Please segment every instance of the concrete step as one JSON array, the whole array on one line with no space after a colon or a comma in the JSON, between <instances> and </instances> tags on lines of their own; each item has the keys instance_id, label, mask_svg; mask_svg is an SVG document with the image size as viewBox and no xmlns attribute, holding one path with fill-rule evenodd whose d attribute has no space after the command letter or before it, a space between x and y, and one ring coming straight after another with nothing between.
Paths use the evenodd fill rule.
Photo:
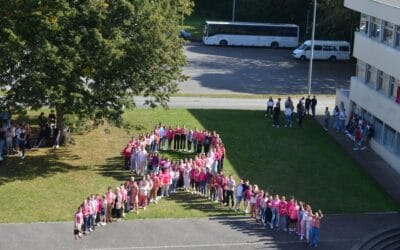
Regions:
<instances>
[{"instance_id":1,"label":"concrete step","mask_svg":"<svg viewBox=\"0 0 400 250\"><path fill-rule=\"evenodd\" d=\"M392 246L397 246L397 243L400 243L400 225L396 225L391 227L382 229L378 231L372 233L363 238L359 243L352 247L352 250L369 250L374 249L379 250L387 248L388 249L392 249Z\"/></svg>"}]
</instances>

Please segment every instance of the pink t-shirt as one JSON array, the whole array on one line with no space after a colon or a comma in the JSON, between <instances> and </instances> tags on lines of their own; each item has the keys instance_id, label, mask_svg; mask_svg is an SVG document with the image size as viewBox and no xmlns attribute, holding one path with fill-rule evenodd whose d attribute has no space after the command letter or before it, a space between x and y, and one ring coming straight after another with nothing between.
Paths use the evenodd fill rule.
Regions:
<instances>
[{"instance_id":1,"label":"pink t-shirt","mask_svg":"<svg viewBox=\"0 0 400 250\"><path fill-rule=\"evenodd\" d=\"M78 224L82 224L83 222L83 216L82 212L77 212L75 215L75 223Z\"/></svg>"},{"instance_id":2,"label":"pink t-shirt","mask_svg":"<svg viewBox=\"0 0 400 250\"><path fill-rule=\"evenodd\" d=\"M289 214L290 215L290 219L293 219L294 220L298 218L298 206L293 205L290 209Z\"/></svg>"},{"instance_id":3,"label":"pink t-shirt","mask_svg":"<svg viewBox=\"0 0 400 250\"><path fill-rule=\"evenodd\" d=\"M282 215L286 215L287 211L287 202L285 201L281 201L279 204L279 213L282 217Z\"/></svg>"}]
</instances>

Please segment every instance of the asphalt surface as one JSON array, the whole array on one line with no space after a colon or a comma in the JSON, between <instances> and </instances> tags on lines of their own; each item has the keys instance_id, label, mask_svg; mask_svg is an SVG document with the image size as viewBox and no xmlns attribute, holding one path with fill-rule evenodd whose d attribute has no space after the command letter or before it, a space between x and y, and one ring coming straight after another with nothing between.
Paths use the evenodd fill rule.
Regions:
<instances>
[{"instance_id":1,"label":"asphalt surface","mask_svg":"<svg viewBox=\"0 0 400 250\"><path fill-rule=\"evenodd\" d=\"M154 219L118 222L100 228L80 240L73 240L73 222L21 224L0 224L0 249L85 249L108 250L147 249L238 249L242 250L259 249L309 249L308 245L297 236L286 232L273 230L266 228L246 217L229 217L225 218L187 219ZM360 240L363 236L384 226L400 223L400 214L366 214L362 215L331 215L324 218L321 228L321 238L319 249L349 249Z\"/></svg>"},{"instance_id":2,"label":"asphalt surface","mask_svg":"<svg viewBox=\"0 0 400 250\"><path fill-rule=\"evenodd\" d=\"M185 74L191 77L188 81L179 84L181 93L236 93L259 94L282 94L307 93L308 73L309 63L293 59L291 55L292 50L284 49L280 49L237 47L206 46L201 43L190 43L184 48L188 63L184 70ZM339 62L315 61L314 66L312 85L312 92L316 94L334 94L336 88L348 88L350 84L350 79L355 73L355 64L350 62Z\"/></svg>"}]
</instances>

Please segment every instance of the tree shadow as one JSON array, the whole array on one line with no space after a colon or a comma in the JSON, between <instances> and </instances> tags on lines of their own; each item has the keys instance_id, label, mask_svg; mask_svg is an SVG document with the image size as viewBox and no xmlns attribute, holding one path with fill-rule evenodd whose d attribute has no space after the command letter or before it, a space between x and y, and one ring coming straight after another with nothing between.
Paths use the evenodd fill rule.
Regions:
<instances>
[{"instance_id":1,"label":"tree shadow","mask_svg":"<svg viewBox=\"0 0 400 250\"><path fill-rule=\"evenodd\" d=\"M106 159L106 164L102 165L97 165L97 173L102 175L106 177L111 177L118 181L123 182L129 180L129 179L132 175L130 172L124 169L124 160L122 156L118 156Z\"/></svg>"},{"instance_id":2,"label":"tree shadow","mask_svg":"<svg viewBox=\"0 0 400 250\"><path fill-rule=\"evenodd\" d=\"M171 200L177 203L185 209L188 210L197 210L205 213L209 216L234 216L238 215L238 214L226 207L216 203L214 203L206 198L202 197L186 192L178 192L171 195L170 197L166 198L166 200Z\"/></svg>"},{"instance_id":3,"label":"tree shadow","mask_svg":"<svg viewBox=\"0 0 400 250\"><path fill-rule=\"evenodd\" d=\"M40 177L43 178L47 178L59 173L66 173L70 171L80 171L89 169L89 166L76 166L65 163L64 160L75 160L80 158L79 156L71 154L69 150L64 148L65 149L58 149L57 152L51 150L45 155L28 155L23 160L16 156L7 156L0 167L0 185L16 181L32 180Z\"/></svg>"}]
</instances>

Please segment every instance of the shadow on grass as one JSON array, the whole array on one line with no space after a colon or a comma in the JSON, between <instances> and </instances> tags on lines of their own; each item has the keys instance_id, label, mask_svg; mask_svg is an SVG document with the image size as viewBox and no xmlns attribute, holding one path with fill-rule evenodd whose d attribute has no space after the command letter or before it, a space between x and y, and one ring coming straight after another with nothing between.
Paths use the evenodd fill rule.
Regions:
<instances>
[{"instance_id":1,"label":"shadow on grass","mask_svg":"<svg viewBox=\"0 0 400 250\"><path fill-rule=\"evenodd\" d=\"M50 177L58 173L66 173L70 171L78 171L87 170L89 166L73 166L62 161L67 160L74 160L79 159L79 156L71 154L69 150L65 148L61 148L56 151L51 150L45 155L30 155L28 151L26 158L23 160L16 156L12 156L6 157L0 168L0 185L2 185L10 182L19 181L32 180L39 177L46 178Z\"/></svg>"},{"instance_id":2,"label":"shadow on grass","mask_svg":"<svg viewBox=\"0 0 400 250\"><path fill-rule=\"evenodd\" d=\"M176 192L166 199L169 200L173 200L185 209L190 210L198 210L205 213L209 216L234 216L238 214L226 207L216 203L214 203L207 199L187 192Z\"/></svg>"},{"instance_id":3,"label":"shadow on grass","mask_svg":"<svg viewBox=\"0 0 400 250\"><path fill-rule=\"evenodd\" d=\"M130 172L126 170L124 170L124 161L122 156L119 156L115 157L109 158L106 160L106 164L96 166L97 168L97 173L102 175L106 177L111 177L118 181L123 182L129 180L130 176L132 176Z\"/></svg>"}]
</instances>

